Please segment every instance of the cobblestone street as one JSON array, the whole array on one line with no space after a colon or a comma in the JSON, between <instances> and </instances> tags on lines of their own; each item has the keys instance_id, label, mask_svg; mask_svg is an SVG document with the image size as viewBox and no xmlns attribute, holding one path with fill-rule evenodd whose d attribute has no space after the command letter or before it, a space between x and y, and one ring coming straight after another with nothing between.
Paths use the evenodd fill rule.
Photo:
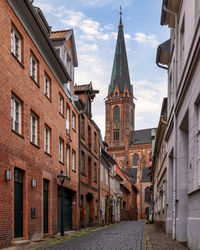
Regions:
<instances>
[{"instance_id":1,"label":"cobblestone street","mask_svg":"<svg viewBox=\"0 0 200 250\"><path fill-rule=\"evenodd\" d=\"M130 249L135 250L139 250L144 249L144 234L143 232L144 226L143 222L139 221L128 221L106 228L107 229L102 229L92 233L72 239L65 241L49 247L42 249L55 249L86 250L99 250L104 249L102 250L120 249L118 250L124 249L128 250Z\"/></svg>"}]
</instances>

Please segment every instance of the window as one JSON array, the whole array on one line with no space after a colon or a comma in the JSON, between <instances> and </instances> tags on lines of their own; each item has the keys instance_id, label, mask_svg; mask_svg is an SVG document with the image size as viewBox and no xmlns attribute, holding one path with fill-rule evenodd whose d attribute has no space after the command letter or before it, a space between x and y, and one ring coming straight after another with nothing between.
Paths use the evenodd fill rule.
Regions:
<instances>
[{"instance_id":1,"label":"window","mask_svg":"<svg viewBox=\"0 0 200 250\"><path fill-rule=\"evenodd\" d=\"M37 83L38 83L38 61L35 56L31 53L30 58L30 75L33 80Z\"/></svg>"},{"instance_id":2,"label":"window","mask_svg":"<svg viewBox=\"0 0 200 250\"><path fill-rule=\"evenodd\" d=\"M70 127L69 129L70 121L69 123L70 110L68 105L66 103L66 130L69 135L70 131Z\"/></svg>"},{"instance_id":3,"label":"window","mask_svg":"<svg viewBox=\"0 0 200 250\"><path fill-rule=\"evenodd\" d=\"M84 138L84 134L85 136L84 131L85 130L84 123L84 117L82 114L80 117L80 133L83 138Z\"/></svg>"},{"instance_id":4,"label":"window","mask_svg":"<svg viewBox=\"0 0 200 250\"><path fill-rule=\"evenodd\" d=\"M50 128L46 125L45 124L44 131L44 151L49 154L50 154Z\"/></svg>"},{"instance_id":5,"label":"window","mask_svg":"<svg viewBox=\"0 0 200 250\"><path fill-rule=\"evenodd\" d=\"M50 100L50 82L51 84L50 79L46 73L45 72L44 79L44 93Z\"/></svg>"},{"instance_id":6,"label":"window","mask_svg":"<svg viewBox=\"0 0 200 250\"><path fill-rule=\"evenodd\" d=\"M59 98L59 110L60 114L64 115L63 114L63 106L64 100L62 96L61 95L60 93Z\"/></svg>"},{"instance_id":7,"label":"window","mask_svg":"<svg viewBox=\"0 0 200 250\"><path fill-rule=\"evenodd\" d=\"M125 97L129 96L128 95L126 91L125 93Z\"/></svg>"},{"instance_id":8,"label":"window","mask_svg":"<svg viewBox=\"0 0 200 250\"><path fill-rule=\"evenodd\" d=\"M76 154L74 150L72 150L72 170L75 171L76 171Z\"/></svg>"},{"instance_id":9,"label":"window","mask_svg":"<svg viewBox=\"0 0 200 250\"><path fill-rule=\"evenodd\" d=\"M55 48L56 52L60 58L60 48Z\"/></svg>"},{"instance_id":10,"label":"window","mask_svg":"<svg viewBox=\"0 0 200 250\"><path fill-rule=\"evenodd\" d=\"M72 129L76 130L76 114L75 116L74 112L72 112Z\"/></svg>"},{"instance_id":11,"label":"window","mask_svg":"<svg viewBox=\"0 0 200 250\"><path fill-rule=\"evenodd\" d=\"M151 200L151 196L150 187L146 187L145 190L145 202L150 202Z\"/></svg>"},{"instance_id":12,"label":"window","mask_svg":"<svg viewBox=\"0 0 200 250\"><path fill-rule=\"evenodd\" d=\"M109 170L105 169L105 179L107 186L108 184L108 171Z\"/></svg>"},{"instance_id":13,"label":"window","mask_svg":"<svg viewBox=\"0 0 200 250\"><path fill-rule=\"evenodd\" d=\"M115 92L115 97L118 97L118 92Z\"/></svg>"},{"instance_id":14,"label":"window","mask_svg":"<svg viewBox=\"0 0 200 250\"><path fill-rule=\"evenodd\" d=\"M138 154L134 154L133 157L133 166L137 166L138 164L139 158Z\"/></svg>"},{"instance_id":15,"label":"window","mask_svg":"<svg viewBox=\"0 0 200 250\"><path fill-rule=\"evenodd\" d=\"M22 38L18 31L12 26L11 31L11 51L16 58L19 62L22 62Z\"/></svg>"},{"instance_id":16,"label":"window","mask_svg":"<svg viewBox=\"0 0 200 250\"><path fill-rule=\"evenodd\" d=\"M12 95L11 100L11 124L12 130L13 130L19 134L21 134L21 130L22 124L21 125L22 117L22 102L14 95Z\"/></svg>"},{"instance_id":17,"label":"window","mask_svg":"<svg viewBox=\"0 0 200 250\"><path fill-rule=\"evenodd\" d=\"M95 131L94 134L94 151L97 152L97 135Z\"/></svg>"},{"instance_id":18,"label":"window","mask_svg":"<svg viewBox=\"0 0 200 250\"><path fill-rule=\"evenodd\" d=\"M100 176L102 183L104 180L104 176L103 173L104 175L103 171L104 173L104 168L102 164L100 167Z\"/></svg>"},{"instance_id":19,"label":"window","mask_svg":"<svg viewBox=\"0 0 200 250\"><path fill-rule=\"evenodd\" d=\"M88 146L91 150L91 128L92 127L88 126Z\"/></svg>"},{"instance_id":20,"label":"window","mask_svg":"<svg viewBox=\"0 0 200 250\"><path fill-rule=\"evenodd\" d=\"M81 151L81 174L85 175L85 156L84 152Z\"/></svg>"},{"instance_id":21,"label":"window","mask_svg":"<svg viewBox=\"0 0 200 250\"><path fill-rule=\"evenodd\" d=\"M62 139L60 137L59 142L59 160L62 164L63 162L63 145L64 143Z\"/></svg>"},{"instance_id":22,"label":"window","mask_svg":"<svg viewBox=\"0 0 200 250\"><path fill-rule=\"evenodd\" d=\"M94 182L97 183L97 165L98 164L94 163Z\"/></svg>"},{"instance_id":23,"label":"window","mask_svg":"<svg viewBox=\"0 0 200 250\"><path fill-rule=\"evenodd\" d=\"M113 114L113 118L114 122L120 121L119 120L119 108L117 105L114 109Z\"/></svg>"},{"instance_id":24,"label":"window","mask_svg":"<svg viewBox=\"0 0 200 250\"><path fill-rule=\"evenodd\" d=\"M32 143L36 145L38 145L38 117L32 112L31 111L30 123L31 121L30 128L30 139L31 143Z\"/></svg>"},{"instance_id":25,"label":"window","mask_svg":"<svg viewBox=\"0 0 200 250\"><path fill-rule=\"evenodd\" d=\"M69 178L70 167L69 158L70 153L70 149L68 145L66 145L66 174Z\"/></svg>"},{"instance_id":26,"label":"window","mask_svg":"<svg viewBox=\"0 0 200 250\"><path fill-rule=\"evenodd\" d=\"M114 141L119 141L119 129L115 130L114 131Z\"/></svg>"}]
</instances>

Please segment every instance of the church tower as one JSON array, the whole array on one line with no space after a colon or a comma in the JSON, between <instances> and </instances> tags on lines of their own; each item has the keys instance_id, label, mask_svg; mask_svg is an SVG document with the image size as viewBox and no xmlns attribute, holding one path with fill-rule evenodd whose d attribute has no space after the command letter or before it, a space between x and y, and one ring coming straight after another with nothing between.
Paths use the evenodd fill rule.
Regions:
<instances>
[{"instance_id":1,"label":"church tower","mask_svg":"<svg viewBox=\"0 0 200 250\"><path fill-rule=\"evenodd\" d=\"M115 152L116 149L125 149L125 146L130 138L131 131L134 130L134 112L135 106L133 100L133 86L131 85L129 73L128 62L127 58L125 42L123 30L122 17L122 13L120 10L120 21L118 27L118 34L113 65L111 79L108 91L108 95L105 102L106 110L106 120L105 137L105 141L109 144L110 153L112 153L112 148Z\"/></svg>"}]
</instances>

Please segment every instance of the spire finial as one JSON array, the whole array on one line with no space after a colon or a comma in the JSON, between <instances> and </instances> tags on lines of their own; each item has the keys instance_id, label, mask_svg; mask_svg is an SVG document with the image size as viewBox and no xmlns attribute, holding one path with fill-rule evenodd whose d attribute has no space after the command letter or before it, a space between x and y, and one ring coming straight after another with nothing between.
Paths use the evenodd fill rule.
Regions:
<instances>
[{"instance_id":1,"label":"spire finial","mask_svg":"<svg viewBox=\"0 0 200 250\"><path fill-rule=\"evenodd\" d=\"M119 28L121 26L122 27L123 26L122 21L122 8L120 4L120 17Z\"/></svg>"},{"instance_id":2,"label":"spire finial","mask_svg":"<svg viewBox=\"0 0 200 250\"><path fill-rule=\"evenodd\" d=\"M122 8L120 4L120 17L122 14Z\"/></svg>"}]
</instances>

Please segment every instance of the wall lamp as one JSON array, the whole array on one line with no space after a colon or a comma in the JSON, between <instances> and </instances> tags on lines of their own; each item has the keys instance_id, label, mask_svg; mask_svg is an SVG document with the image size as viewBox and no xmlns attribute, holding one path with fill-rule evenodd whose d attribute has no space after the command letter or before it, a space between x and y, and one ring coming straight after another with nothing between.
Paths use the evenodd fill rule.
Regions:
<instances>
[{"instance_id":1,"label":"wall lamp","mask_svg":"<svg viewBox=\"0 0 200 250\"><path fill-rule=\"evenodd\" d=\"M6 181L11 181L11 169L9 169L5 171L5 177Z\"/></svg>"}]
</instances>

